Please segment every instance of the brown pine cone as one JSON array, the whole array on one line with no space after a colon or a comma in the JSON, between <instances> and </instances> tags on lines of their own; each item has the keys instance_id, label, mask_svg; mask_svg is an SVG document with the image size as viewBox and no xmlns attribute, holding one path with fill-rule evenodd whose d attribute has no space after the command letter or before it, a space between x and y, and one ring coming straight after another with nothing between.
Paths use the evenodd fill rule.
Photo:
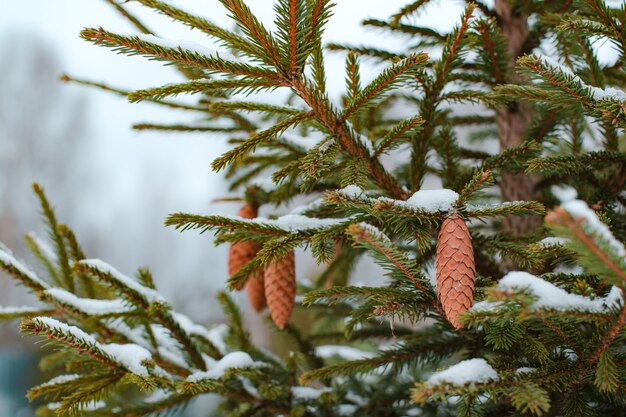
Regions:
<instances>
[{"instance_id":1,"label":"brown pine cone","mask_svg":"<svg viewBox=\"0 0 626 417\"><path fill-rule=\"evenodd\" d=\"M455 328L460 328L461 324L458 320L459 314L469 309L472 304L475 285L475 267L473 250L469 231L462 216L457 213L453 213L444 220L438 237L436 259L436 274L439 299L443 307L446 317Z\"/></svg>"},{"instance_id":2,"label":"brown pine cone","mask_svg":"<svg viewBox=\"0 0 626 417\"><path fill-rule=\"evenodd\" d=\"M266 306L267 304L265 296L264 279L264 274L261 270L249 277L246 284L246 288L249 302L252 308L258 313L262 311Z\"/></svg>"},{"instance_id":3,"label":"brown pine cone","mask_svg":"<svg viewBox=\"0 0 626 417\"><path fill-rule=\"evenodd\" d=\"M289 320L294 306L296 290L295 269L295 254L293 250L287 253L283 258L274 260L266 268L264 277L265 295L272 320L282 330Z\"/></svg>"},{"instance_id":4,"label":"brown pine cone","mask_svg":"<svg viewBox=\"0 0 626 417\"><path fill-rule=\"evenodd\" d=\"M237 272L247 263L253 259L261 248L261 245L253 241L245 241L241 242L232 243L229 250L228 267L229 276L231 276ZM238 212L238 216L249 219L257 217L257 209L251 204L245 202ZM237 291L243 289L243 284L236 288ZM249 280L252 277L248 277Z\"/></svg>"}]
</instances>

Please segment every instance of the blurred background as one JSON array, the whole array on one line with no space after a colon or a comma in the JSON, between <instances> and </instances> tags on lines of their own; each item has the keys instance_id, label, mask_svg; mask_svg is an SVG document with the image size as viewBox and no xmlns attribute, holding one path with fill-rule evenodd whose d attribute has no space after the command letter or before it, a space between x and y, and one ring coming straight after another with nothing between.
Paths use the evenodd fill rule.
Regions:
<instances>
[{"instance_id":1,"label":"blurred background","mask_svg":"<svg viewBox=\"0 0 626 417\"><path fill-rule=\"evenodd\" d=\"M183 80L179 73L170 67L138 57L122 56L80 40L77 33L84 27L99 27L118 32L136 32L105 0L26 0L3 4L0 20L0 241L28 259L21 236L31 230L44 237L37 203L31 190L32 181L40 182L55 206L59 220L72 226L89 257L101 258L128 275L141 266L149 266L159 288L178 310L207 325L221 321L220 312L213 295L225 285L227 247L213 247L211 234L181 233L163 226L163 220L172 211L236 213L236 203L212 203L213 199L229 196L223 177L210 171L210 162L226 150L226 138L217 134L136 132L130 125L142 122L175 123L188 116L150 104L129 104L125 98L98 90L58 81L62 73L130 91ZM36 371L36 354L31 341L17 334L15 323L0 325L0 416L32 416L23 395L27 387L38 381ZM326 41L383 47L388 50L404 50L408 38L389 38L373 29L364 31L358 23L368 17L387 18L409 1L405 0L339 0L326 31ZM131 2L126 5L164 38L207 42L203 36ZM466 2L458 0L435 1L417 20L439 31L448 31L456 22ZM217 0L187 0L179 4L230 29L234 26ZM19 288L8 277L0 276L0 306L16 306L34 303L34 297ZM344 55L330 52L327 71L332 97L338 100L344 81ZM271 28L273 15L272 0L247 1L251 8ZM376 269L360 266L355 279L365 282L381 278ZM299 255L298 275L300 280L316 273L311 262ZM371 64L362 75L365 83L373 76L375 68ZM258 328L259 318L247 313L252 328ZM247 309L243 294L235 295L243 309Z\"/></svg>"}]
</instances>

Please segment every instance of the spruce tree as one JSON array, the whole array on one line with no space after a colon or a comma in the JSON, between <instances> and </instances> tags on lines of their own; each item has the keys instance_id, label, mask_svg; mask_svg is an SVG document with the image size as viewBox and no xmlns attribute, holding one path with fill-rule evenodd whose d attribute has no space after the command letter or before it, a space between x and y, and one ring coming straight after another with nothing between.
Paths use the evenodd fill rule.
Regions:
<instances>
[{"instance_id":1,"label":"spruce tree","mask_svg":"<svg viewBox=\"0 0 626 417\"><path fill-rule=\"evenodd\" d=\"M118 34L102 28L86 28L79 36L93 44L177 66L187 81L134 92L64 75L64 80L95 86L128 97L131 102L149 101L202 116L197 124L142 123L134 128L176 131L227 132L233 148L211 163L215 172L224 170L243 207L238 216L174 213L164 223L187 233L214 232L216 242L231 245L229 290L246 289L255 310L269 306L267 326L290 345L289 353L279 355L252 343L240 311L225 291L218 295L228 322L210 330L175 311L155 289L150 271L141 268L133 279L84 253L70 228L58 221L41 187L35 184L51 244L29 236L26 241L40 264L36 270L1 248L0 267L36 294L44 307L2 308L2 318L21 319L21 331L51 341L40 367L57 376L29 390L28 397L40 401L38 415L125 416L166 415L205 393L218 393L224 400L215 415L240 416L614 416L626 414L626 249L626 213L625 92L626 8L597 0L469 2L450 34L412 24L428 0L411 1L391 17L364 21L365 25L412 39L403 54L357 45L325 44L323 34L334 8L329 0L275 0L275 23L269 30L242 0L217 0L236 24L235 31L216 25L206 18L159 0L136 0L147 8L203 33L221 46L219 51L160 39L121 3L108 1L137 27L137 35ZM340 104L328 99L324 58L328 53L345 53L346 92ZM354 285L353 266L362 257L370 257L385 271L375 286ZM318 277L295 277L294 264L300 256L312 256L324 269ZM253 99L256 94L288 89L291 98L281 105ZM600 64L594 44L609 43L619 58L612 64ZM386 64L373 80L361 80L360 69L364 59ZM259 207L271 214L279 204L293 208L288 215L258 218ZM440 179L441 189L422 189L426 177ZM411 117L397 118L393 106L409 109ZM179 94L194 94L195 104L175 100ZM307 322L293 323L291 313L306 314ZM456 139L469 131L471 142ZM294 199L308 204L293 207Z\"/></svg>"}]
</instances>

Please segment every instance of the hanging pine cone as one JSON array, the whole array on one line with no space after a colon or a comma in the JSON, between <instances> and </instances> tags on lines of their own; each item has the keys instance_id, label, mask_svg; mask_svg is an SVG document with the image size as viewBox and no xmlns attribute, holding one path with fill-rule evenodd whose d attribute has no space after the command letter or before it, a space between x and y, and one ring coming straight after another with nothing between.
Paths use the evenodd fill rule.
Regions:
<instances>
[{"instance_id":1,"label":"hanging pine cone","mask_svg":"<svg viewBox=\"0 0 626 417\"><path fill-rule=\"evenodd\" d=\"M295 270L295 255L293 250L287 253L283 258L274 260L266 268L264 277L265 295L272 320L282 330L289 320L294 306L296 289Z\"/></svg>"},{"instance_id":2,"label":"hanging pine cone","mask_svg":"<svg viewBox=\"0 0 626 417\"><path fill-rule=\"evenodd\" d=\"M232 243L229 250L228 269L229 275L231 276L238 272L243 266L254 258L261 247L257 242L251 241L240 242ZM238 216L249 219L257 217L257 211L256 207L249 203L245 203L238 212ZM238 291L242 289L244 285L241 285L236 288Z\"/></svg>"},{"instance_id":3,"label":"hanging pine cone","mask_svg":"<svg viewBox=\"0 0 626 417\"><path fill-rule=\"evenodd\" d=\"M439 299L444 309L447 318L455 328L460 328L461 324L458 320L458 315L467 310L472 304L475 285L475 267L473 250L469 231L462 216L457 213L452 213L443 222L438 238L436 258L436 274Z\"/></svg>"},{"instance_id":4,"label":"hanging pine cone","mask_svg":"<svg viewBox=\"0 0 626 417\"><path fill-rule=\"evenodd\" d=\"M264 273L261 271L255 273L247 280L246 287L249 302L252 308L258 313L262 311L266 306L267 304L265 296L264 279Z\"/></svg>"}]
</instances>

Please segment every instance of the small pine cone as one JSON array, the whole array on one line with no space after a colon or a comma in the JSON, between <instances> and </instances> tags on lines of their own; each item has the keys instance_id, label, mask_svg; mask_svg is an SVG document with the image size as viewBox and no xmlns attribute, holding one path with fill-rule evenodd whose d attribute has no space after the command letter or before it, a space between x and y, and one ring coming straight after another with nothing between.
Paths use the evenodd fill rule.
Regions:
<instances>
[{"instance_id":1,"label":"small pine cone","mask_svg":"<svg viewBox=\"0 0 626 417\"><path fill-rule=\"evenodd\" d=\"M238 272L243 266L254 258L261 247L257 242L251 241L235 242L231 244L229 252L228 267L230 277L231 276ZM238 212L238 216L249 219L257 217L257 209L252 205L245 202ZM243 289L243 285L236 288L238 291Z\"/></svg>"},{"instance_id":2,"label":"small pine cone","mask_svg":"<svg viewBox=\"0 0 626 417\"><path fill-rule=\"evenodd\" d=\"M462 216L457 213L453 213L444 220L438 237L436 259L436 274L439 299L444 309L447 318L456 329L460 328L461 324L458 320L459 314L469 309L472 304L475 285L475 268L474 255L469 231Z\"/></svg>"},{"instance_id":3,"label":"small pine cone","mask_svg":"<svg viewBox=\"0 0 626 417\"><path fill-rule=\"evenodd\" d=\"M237 214L240 217L247 219L252 219L257 217L258 215L258 211L256 207L252 204L245 202L239 210Z\"/></svg>"},{"instance_id":4,"label":"small pine cone","mask_svg":"<svg viewBox=\"0 0 626 417\"><path fill-rule=\"evenodd\" d=\"M264 274L261 270L251 276L247 281L246 286L247 293L249 302L252 308L258 313L259 313L265 308L267 304L265 296L264 279Z\"/></svg>"},{"instance_id":5,"label":"small pine cone","mask_svg":"<svg viewBox=\"0 0 626 417\"><path fill-rule=\"evenodd\" d=\"M264 278L265 296L271 317L278 328L283 329L289 320L294 306L296 289L295 270L295 256L294 251L289 251L283 258L272 261L266 268Z\"/></svg>"}]
</instances>

